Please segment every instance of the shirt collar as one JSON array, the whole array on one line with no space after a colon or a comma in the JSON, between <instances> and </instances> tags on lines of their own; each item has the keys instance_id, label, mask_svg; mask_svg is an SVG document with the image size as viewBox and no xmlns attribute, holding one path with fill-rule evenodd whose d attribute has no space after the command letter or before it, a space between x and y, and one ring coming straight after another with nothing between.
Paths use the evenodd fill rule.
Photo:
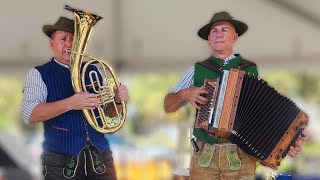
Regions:
<instances>
[{"instance_id":1,"label":"shirt collar","mask_svg":"<svg viewBox=\"0 0 320 180\"><path fill-rule=\"evenodd\" d=\"M231 54L231 55L226 58L225 57L224 64L228 64L231 60L235 59L237 57L233 54Z\"/></svg>"},{"instance_id":2,"label":"shirt collar","mask_svg":"<svg viewBox=\"0 0 320 180\"><path fill-rule=\"evenodd\" d=\"M231 60L237 59L235 58L238 57L234 54L232 54L223 60L219 58L212 56L209 58L211 61L215 61L217 63L222 67L222 66L226 65L231 62Z\"/></svg>"},{"instance_id":3,"label":"shirt collar","mask_svg":"<svg viewBox=\"0 0 320 180\"><path fill-rule=\"evenodd\" d=\"M54 61L58 64L68 69L69 69L69 66L61 63L54 58Z\"/></svg>"}]
</instances>

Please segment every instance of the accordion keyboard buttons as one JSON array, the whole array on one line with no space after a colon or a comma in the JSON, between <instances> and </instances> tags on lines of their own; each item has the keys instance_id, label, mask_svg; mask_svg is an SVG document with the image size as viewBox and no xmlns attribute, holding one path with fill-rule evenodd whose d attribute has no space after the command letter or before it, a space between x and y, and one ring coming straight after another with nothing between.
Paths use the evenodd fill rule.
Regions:
<instances>
[{"instance_id":1,"label":"accordion keyboard buttons","mask_svg":"<svg viewBox=\"0 0 320 180\"><path fill-rule=\"evenodd\" d=\"M215 88L207 82L204 86L204 89L208 91L208 94L203 95L204 98L208 99L208 102L206 104L202 105L200 105L200 111L198 112L198 116L197 123L199 124L203 122L208 120L210 117L209 118L210 112L210 106L212 105L213 101L213 95Z\"/></svg>"}]
</instances>

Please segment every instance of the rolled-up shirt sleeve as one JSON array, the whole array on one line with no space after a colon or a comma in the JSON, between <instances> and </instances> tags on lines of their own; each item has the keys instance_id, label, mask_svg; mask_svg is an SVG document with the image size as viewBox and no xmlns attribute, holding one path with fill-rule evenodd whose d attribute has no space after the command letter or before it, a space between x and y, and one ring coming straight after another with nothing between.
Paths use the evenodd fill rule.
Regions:
<instances>
[{"instance_id":1,"label":"rolled-up shirt sleeve","mask_svg":"<svg viewBox=\"0 0 320 180\"><path fill-rule=\"evenodd\" d=\"M170 93L176 93L184 89L189 88L195 86L193 85L194 83L194 70L195 72L194 66L193 66L189 68L184 74L179 82L176 86L176 87L173 88ZM186 102L185 101L182 105L184 106L188 103Z\"/></svg>"},{"instance_id":2,"label":"rolled-up shirt sleeve","mask_svg":"<svg viewBox=\"0 0 320 180\"><path fill-rule=\"evenodd\" d=\"M192 67L191 67L185 72L180 81L177 85L176 87L171 90L171 93L176 93L180 91L181 90L188 88L193 87L194 79L194 72L195 70L193 65Z\"/></svg>"},{"instance_id":3,"label":"rolled-up shirt sleeve","mask_svg":"<svg viewBox=\"0 0 320 180\"><path fill-rule=\"evenodd\" d=\"M24 122L29 124L29 120L32 112L36 106L40 103L46 102L47 94L47 88L41 77L41 75L37 69L33 68L32 68L27 75L25 79L23 90L23 97L21 111L22 117L24 121Z\"/></svg>"}]
</instances>

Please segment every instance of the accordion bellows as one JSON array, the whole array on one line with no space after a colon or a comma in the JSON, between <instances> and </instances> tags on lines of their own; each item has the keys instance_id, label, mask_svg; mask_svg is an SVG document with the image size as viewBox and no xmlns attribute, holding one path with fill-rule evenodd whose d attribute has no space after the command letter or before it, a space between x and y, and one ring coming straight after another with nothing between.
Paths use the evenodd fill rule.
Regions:
<instances>
[{"instance_id":1,"label":"accordion bellows","mask_svg":"<svg viewBox=\"0 0 320 180\"><path fill-rule=\"evenodd\" d=\"M286 97L282 95L273 88L268 85L266 81L244 74L244 71L236 69L230 69L230 71L225 71L221 79L210 80L206 79L203 87L210 93L204 96L209 99L208 103L204 105L198 110L195 124L195 128L202 128L216 138L225 138L236 144L245 152L253 157L264 165L276 170L281 162L286 156L291 145L293 145L298 137L303 136L302 132L307 125L308 121L308 117L296 104Z\"/></svg>"}]
</instances>

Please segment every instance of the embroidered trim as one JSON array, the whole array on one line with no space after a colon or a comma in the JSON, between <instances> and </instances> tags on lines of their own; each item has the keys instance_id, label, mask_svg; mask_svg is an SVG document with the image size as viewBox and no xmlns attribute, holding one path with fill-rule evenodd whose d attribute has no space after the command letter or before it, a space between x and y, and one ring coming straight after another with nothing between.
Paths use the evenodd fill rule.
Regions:
<instances>
[{"instance_id":1,"label":"embroidered trim","mask_svg":"<svg viewBox=\"0 0 320 180\"><path fill-rule=\"evenodd\" d=\"M100 152L94 145L90 144L90 145L92 148L89 147L88 149L89 151L91 161L93 168L94 171L98 174L100 174L105 173L106 169L106 168L103 162L103 159Z\"/></svg>"},{"instance_id":2,"label":"embroidered trim","mask_svg":"<svg viewBox=\"0 0 320 180\"><path fill-rule=\"evenodd\" d=\"M241 161L238 155L237 148L237 146L232 144L230 145L226 145L226 154L229 164L230 169L235 170L237 170L241 168ZM230 148L228 147L231 146Z\"/></svg>"},{"instance_id":3,"label":"embroidered trim","mask_svg":"<svg viewBox=\"0 0 320 180\"><path fill-rule=\"evenodd\" d=\"M47 166L45 164L44 166L45 169L44 172L45 170L44 175L44 180L48 172L47 170Z\"/></svg>"},{"instance_id":4,"label":"embroidered trim","mask_svg":"<svg viewBox=\"0 0 320 180\"><path fill-rule=\"evenodd\" d=\"M198 160L198 162L199 166L204 167L208 167L210 165L212 157L213 157L213 154L215 150L215 145L211 145L206 143L200 156Z\"/></svg>"},{"instance_id":5,"label":"embroidered trim","mask_svg":"<svg viewBox=\"0 0 320 180\"><path fill-rule=\"evenodd\" d=\"M79 161L79 154L76 156L68 156L67 163L65 167L63 169L63 176L67 178L71 178L75 176Z\"/></svg>"}]
</instances>

